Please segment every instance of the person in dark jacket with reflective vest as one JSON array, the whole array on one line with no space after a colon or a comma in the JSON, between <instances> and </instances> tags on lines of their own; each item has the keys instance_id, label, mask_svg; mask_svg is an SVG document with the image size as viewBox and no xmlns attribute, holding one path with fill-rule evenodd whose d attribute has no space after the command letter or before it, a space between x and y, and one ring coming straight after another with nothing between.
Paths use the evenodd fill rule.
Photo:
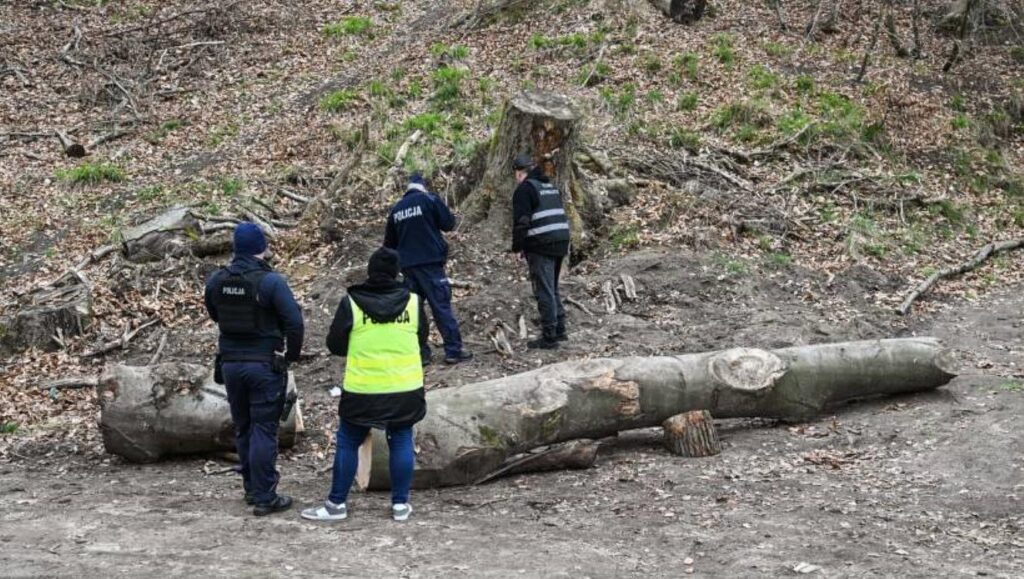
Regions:
<instances>
[{"instance_id":1,"label":"person in dark jacket with reflective vest","mask_svg":"<svg viewBox=\"0 0 1024 579\"><path fill-rule=\"evenodd\" d=\"M369 258L367 283L350 287L338 307L327 337L327 346L332 354L347 357L342 394L339 404L339 426L337 431L332 486L325 504L303 510L301 517L312 520L335 521L347 518L347 497L358 468L358 450L372 428L384 430L387 436L392 494L392 517L399 521L407 520L412 510L409 499L414 467L413 425L425 417L426 406L420 348L427 338L427 328L423 315L422 300L399 281L399 254L393 250L381 247Z\"/></svg>"},{"instance_id":2,"label":"person in dark jacket with reflective vest","mask_svg":"<svg viewBox=\"0 0 1024 579\"><path fill-rule=\"evenodd\" d=\"M302 313L284 277L274 271L264 259L267 251L267 241L259 225L244 221L235 228L233 240L234 256L230 264L212 274L205 286L205 305L210 316L220 328L218 362L227 394L236 436L236 446L241 465L246 503L254 505L254 515L261 516L288 509L292 503L291 497L276 493L279 476L276 469L278 425L283 411L287 385L286 361L298 361L303 341L304 327Z\"/></svg>"},{"instance_id":3,"label":"person in dark jacket with reflective vest","mask_svg":"<svg viewBox=\"0 0 1024 579\"><path fill-rule=\"evenodd\" d=\"M527 262L542 324L542 334L540 338L527 343L528 348L556 349L559 341L567 340L565 313L558 287L563 258L568 254L570 241L570 226L559 191L528 154L520 154L512 163L518 185L513 194L512 204L513 214L513 235L512 252L523 252Z\"/></svg>"},{"instance_id":4,"label":"person in dark jacket with reflective vest","mask_svg":"<svg viewBox=\"0 0 1024 579\"><path fill-rule=\"evenodd\" d=\"M424 179L418 174L413 174L403 197L392 209L387 220L384 243L385 247L397 250L400 257L405 282L409 288L427 301L444 342L445 363L454 364L471 359L472 355L464 349L458 323L451 307L451 286L444 267L448 257L448 245L442 233L454 230L455 217L443 201L427 189ZM431 357L429 345L425 341L422 356L424 364L429 364Z\"/></svg>"}]
</instances>

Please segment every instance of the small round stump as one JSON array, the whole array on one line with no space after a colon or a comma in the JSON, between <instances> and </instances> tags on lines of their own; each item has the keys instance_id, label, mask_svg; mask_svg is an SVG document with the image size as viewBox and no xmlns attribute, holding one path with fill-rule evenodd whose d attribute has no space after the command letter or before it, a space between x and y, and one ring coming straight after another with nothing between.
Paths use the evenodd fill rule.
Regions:
<instances>
[{"instance_id":1,"label":"small round stump","mask_svg":"<svg viewBox=\"0 0 1024 579\"><path fill-rule=\"evenodd\" d=\"M721 445L710 413L705 410L698 410L676 415L668 419L663 423L664 433L664 443L667 449L674 454L686 457L704 457L718 455L721 451Z\"/></svg>"}]
</instances>

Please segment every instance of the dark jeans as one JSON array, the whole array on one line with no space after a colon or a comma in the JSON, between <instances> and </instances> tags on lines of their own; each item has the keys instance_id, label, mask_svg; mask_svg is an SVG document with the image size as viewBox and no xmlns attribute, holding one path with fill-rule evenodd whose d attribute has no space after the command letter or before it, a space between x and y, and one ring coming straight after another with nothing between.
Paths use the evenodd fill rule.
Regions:
<instances>
[{"instance_id":1,"label":"dark jeans","mask_svg":"<svg viewBox=\"0 0 1024 579\"><path fill-rule=\"evenodd\" d=\"M236 447L240 460L245 491L252 493L257 504L268 504L276 498L276 488L279 478L275 466L278 448L278 425L283 409L286 380L285 374L274 373L269 362L234 362L226 361L223 365L224 380L236 437Z\"/></svg>"},{"instance_id":2,"label":"dark jeans","mask_svg":"<svg viewBox=\"0 0 1024 579\"><path fill-rule=\"evenodd\" d=\"M336 436L336 450L333 467L332 487L328 499L335 504L345 503L358 468L358 449L365 440L370 431L369 427L360 426L341 420ZM399 429L388 429L386 433L389 449L389 467L391 482L392 504L408 503L413 476L415 459L413 443L413 430L411 426Z\"/></svg>"},{"instance_id":3,"label":"dark jeans","mask_svg":"<svg viewBox=\"0 0 1024 579\"><path fill-rule=\"evenodd\" d=\"M447 357L456 357L462 352L463 346L458 323L455 318L451 305L451 288L442 264L433 264L402 269L407 287L413 292L418 294L429 304L433 319L439 330L444 342L444 349ZM425 346L421 354L424 360L429 360L431 354L429 346Z\"/></svg>"},{"instance_id":4,"label":"dark jeans","mask_svg":"<svg viewBox=\"0 0 1024 579\"><path fill-rule=\"evenodd\" d=\"M558 285L562 263L565 258L527 252L526 256L534 292L538 306L544 338L553 340L557 335L565 333L565 311L560 297Z\"/></svg>"}]
</instances>

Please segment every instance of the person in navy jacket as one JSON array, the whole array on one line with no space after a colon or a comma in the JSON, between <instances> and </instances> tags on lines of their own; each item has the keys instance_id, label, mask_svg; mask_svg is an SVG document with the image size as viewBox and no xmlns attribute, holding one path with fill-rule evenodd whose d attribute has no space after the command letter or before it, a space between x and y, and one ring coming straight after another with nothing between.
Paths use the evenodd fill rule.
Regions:
<instances>
[{"instance_id":1,"label":"person in navy jacket","mask_svg":"<svg viewBox=\"0 0 1024 579\"><path fill-rule=\"evenodd\" d=\"M278 425L284 409L287 383L287 368L278 358L281 351L286 361L298 361L302 345L304 330L302 313L284 277L274 271L266 261L267 241L259 225L244 221L235 228L233 240L234 256L230 264L212 274L206 284L204 298L209 315L220 328L218 361L227 395L236 437L236 446L241 464L246 503L254 505L254 515L261 516L289 509L292 498L276 492L279 477L275 467L278 448Z\"/></svg>"},{"instance_id":2,"label":"person in navy jacket","mask_svg":"<svg viewBox=\"0 0 1024 579\"><path fill-rule=\"evenodd\" d=\"M412 176L403 198L396 203L388 216L385 233L384 246L398 251L406 286L427 301L444 342L445 363L454 364L471 359L473 355L464 349L458 324L451 306L451 288L445 270L449 247L442 233L452 231L455 227L455 217L443 201L428 190L425 180L417 173ZM429 345L423 344L421 353L424 365L430 363L431 355Z\"/></svg>"}]
</instances>

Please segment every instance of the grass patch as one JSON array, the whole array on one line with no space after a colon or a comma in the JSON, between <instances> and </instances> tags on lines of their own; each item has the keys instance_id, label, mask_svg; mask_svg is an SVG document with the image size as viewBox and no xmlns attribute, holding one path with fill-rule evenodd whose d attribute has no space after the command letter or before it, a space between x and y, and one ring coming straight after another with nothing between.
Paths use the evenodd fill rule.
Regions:
<instances>
[{"instance_id":1,"label":"grass patch","mask_svg":"<svg viewBox=\"0 0 1024 579\"><path fill-rule=\"evenodd\" d=\"M107 163L89 163L87 162L73 168L64 170L57 170L55 174L58 179L64 181L76 184L87 185L97 184L105 181L110 182L119 182L124 180L126 176L124 170L115 165Z\"/></svg>"},{"instance_id":2,"label":"grass patch","mask_svg":"<svg viewBox=\"0 0 1024 579\"><path fill-rule=\"evenodd\" d=\"M763 103L749 100L730 103L716 110L712 118L712 124L720 130L724 130L736 126L751 126L759 128L765 126L771 121Z\"/></svg>"},{"instance_id":3,"label":"grass patch","mask_svg":"<svg viewBox=\"0 0 1024 579\"><path fill-rule=\"evenodd\" d=\"M639 236L639 229L636 225L630 224L628 225L618 225L610 234L609 240L613 248L618 251L621 251L634 248L638 246L640 241Z\"/></svg>"},{"instance_id":4,"label":"grass patch","mask_svg":"<svg viewBox=\"0 0 1024 579\"><path fill-rule=\"evenodd\" d=\"M699 99L697 94L694 92L685 92L678 97L677 102L677 110L682 111L692 111L697 109Z\"/></svg>"},{"instance_id":5,"label":"grass patch","mask_svg":"<svg viewBox=\"0 0 1024 579\"><path fill-rule=\"evenodd\" d=\"M442 107L450 107L461 95L461 86L463 81L468 74L468 70L459 67L443 66L434 71L432 78L434 87L433 99Z\"/></svg>"},{"instance_id":6,"label":"grass patch","mask_svg":"<svg viewBox=\"0 0 1024 579\"><path fill-rule=\"evenodd\" d=\"M612 88L603 88L600 92L602 98L616 116L621 116L630 112L636 100L636 86L632 83L626 83L618 93Z\"/></svg>"},{"instance_id":7,"label":"grass patch","mask_svg":"<svg viewBox=\"0 0 1024 579\"><path fill-rule=\"evenodd\" d=\"M6 421L0 424L0 434L4 435L8 435L15 434L19 428L19 424L16 422L10 421Z\"/></svg>"},{"instance_id":8,"label":"grass patch","mask_svg":"<svg viewBox=\"0 0 1024 579\"><path fill-rule=\"evenodd\" d=\"M732 35L725 33L717 33L712 38L713 47L712 52L715 58L722 64L728 67L732 65L735 60L734 39Z\"/></svg>"},{"instance_id":9,"label":"grass patch","mask_svg":"<svg viewBox=\"0 0 1024 579\"><path fill-rule=\"evenodd\" d=\"M333 113L340 112L348 109L358 100L359 96L357 92L353 89L340 89L326 94L320 100L319 105L322 110Z\"/></svg>"},{"instance_id":10,"label":"grass patch","mask_svg":"<svg viewBox=\"0 0 1024 579\"><path fill-rule=\"evenodd\" d=\"M461 45L446 45L443 43L438 42L431 45L430 50L431 55L437 58L446 57L455 60L464 60L469 56L470 50L467 46Z\"/></svg>"},{"instance_id":11,"label":"grass patch","mask_svg":"<svg viewBox=\"0 0 1024 579\"><path fill-rule=\"evenodd\" d=\"M685 75L685 77L692 81L696 80L698 73L699 61L699 57L696 53L690 52L685 52L674 57L672 63L674 69L679 72Z\"/></svg>"},{"instance_id":12,"label":"grass patch","mask_svg":"<svg viewBox=\"0 0 1024 579\"><path fill-rule=\"evenodd\" d=\"M963 130L968 129L971 125L969 117L963 113L958 113L952 121L952 125L955 129L959 130Z\"/></svg>"},{"instance_id":13,"label":"grass patch","mask_svg":"<svg viewBox=\"0 0 1024 579\"><path fill-rule=\"evenodd\" d=\"M771 41L766 41L763 45L764 50L769 56L778 57L785 57L791 55L793 52L793 48L787 44Z\"/></svg>"},{"instance_id":14,"label":"grass patch","mask_svg":"<svg viewBox=\"0 0 1024 579\"><path fill-rule=\"evenodd\" d=\"M590 87L594 86L607 79L610 75L612 70L610 65L604 62L599 62L591 67L587 67L579 71L577 78L577 84L581 86Z\"/></svg>"},{"instance_id":15,"label":"grass patch","mask_svg":"<svg viewBox=\"0 0 1024 579\"><path fill-rule=\"evenodd\" d=\"M793 263L793 259L790 254L783 252L772 252L767 255L767 265L772 268L782 269L789 266Z\"/></svg>"},{"instance_id":16,"label":"grass patch","mask_svg":"<svg viewBox=\"0 0 1024 579\"><path fill-rule=\"evenodd\" d=\"M663 67L661 59L655 54L649 53L643 56L642 66L648 73L653 74L659 73Z\"/></svg>"},{"instance_id":17,"label":"grass patch","mask_svg":"<svg viewBox=\"0 0 1024 579\"><path fill-rule=\"evenodd\" d=\"M714 261L716 265L725 270L726 273L730 275L744 275L748 273L749 269L748 265L744 260L735 258L723 253L719 253L714 256Z\"/></svg>"},{"instance_id":18,"label":"grass patch","mask_svg":"<svg viewBox=\"0 0 1024 579\"><path fill-rule=\"evenodd\" d=\"M172 132L184 126L185 125L184 121L177 119L172 119L162 123L159 127L149 134L146 140L153 144L157 144L167 137Z\"/></svg>"},{"instance_id":19,"label":"grass patch","mask_svg":"<svg viewBox=\"0 0 1024 579\"><path fill-rule=\"evenodd\" d=\"M436 137L441 136L444 118L440 113L432 112L426 112L409 118L402 124L406 129L414 131L419 130L431 136Z\"/></svg>"},{"instance_id":20,"label":"grass patch","mask_svg":"<svg viewBox=\"0 0 1024 579\"><path fill-rule=\"evenodd\" d=\"M695 153L699 151L702 142L700 136L697 132L683 128L676 128L671 131L668 140L669 146L674 149L685 149L691 152Z\"/></svg>"},{"instance_id":21,"label":"grass patch","mask_svg":"<svg viewBox=\"0 0 1024 579\"><path fill-rule=\"evenodd\" d=\"M369 33L373 26L373 21L369 17L355 16L348 16L339 21L325 25L322 30L325 37L336 38L346 36L363 35Z\"/></svg>"},{"instance_id":22,"label":"grass patch","mask_svg":"<svg viewBox=\"0 0 1024 579\"><path fill-rule=\"evenodd\" d=\"M752 87L761 90L773 89L779 86L780 82L779 76L771 71L766 67L762 65L755 65L748 73L748 78Z\"/></svg>"},{"instance_id":23,"label":"grass patch","mask_svg":"<svg viewBox=\"0 0 1024 579\"><path fill-rule=\"evenodd\" d=\"M244 187L244 182L235 178L227 177L219 179L219 185L221 190L225 195L233 197L239 193Z\"/></svg>"},{"instance_id":24,"label":"grass patch","mask_svg":"<svg viewBox=\"0 0 1024 579\"><path fill-rule=\"evenodd\" d=\"M808 75L801 75L796 78L795 86L798 92L805 94L811 94L814 92L816 84L814 78Z\"/></svg>"}]
</instances>

